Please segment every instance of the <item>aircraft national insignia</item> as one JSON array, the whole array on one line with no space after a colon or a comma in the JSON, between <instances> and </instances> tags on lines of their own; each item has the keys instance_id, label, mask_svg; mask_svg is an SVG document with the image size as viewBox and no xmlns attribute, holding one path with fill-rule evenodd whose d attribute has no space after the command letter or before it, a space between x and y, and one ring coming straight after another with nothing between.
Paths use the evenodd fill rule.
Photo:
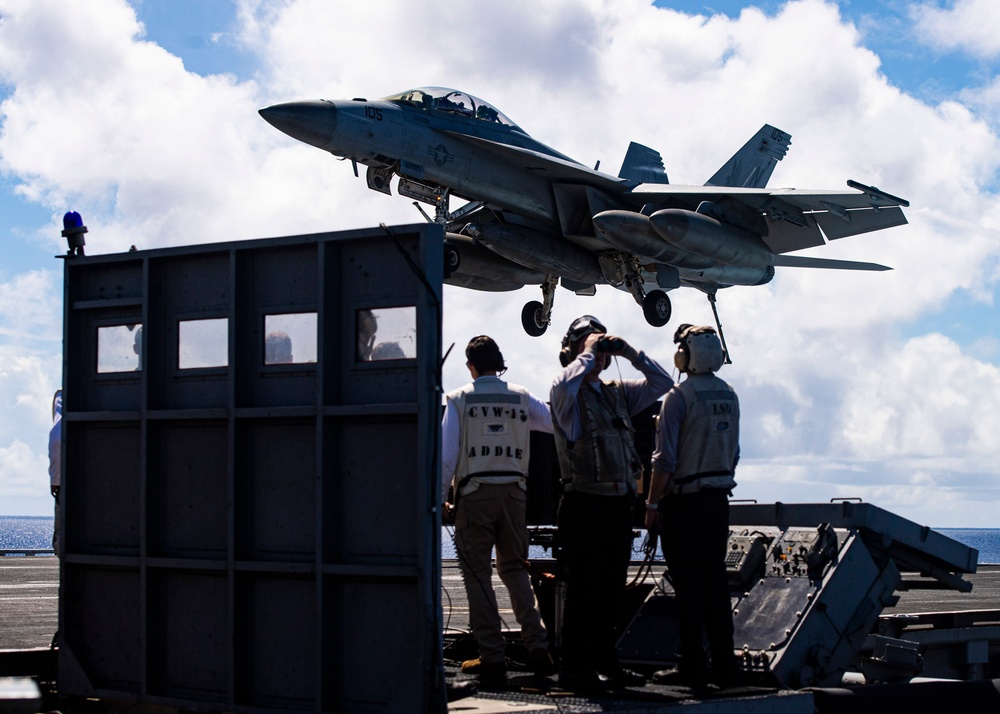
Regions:
<instances>
[{"instance_id":1,"label":"aircraft national insignia","mask_svg":"<svg viewBox=\"0 0 1000 714\"><path fill-rule=\"evenodd\" d=\"M454 161L454 155L450 153L446 146L444 144L440 144L435 147L428 147L428 155L430 155L438 166L443 166L448 163Z\"/></svg>"}]
</instances>

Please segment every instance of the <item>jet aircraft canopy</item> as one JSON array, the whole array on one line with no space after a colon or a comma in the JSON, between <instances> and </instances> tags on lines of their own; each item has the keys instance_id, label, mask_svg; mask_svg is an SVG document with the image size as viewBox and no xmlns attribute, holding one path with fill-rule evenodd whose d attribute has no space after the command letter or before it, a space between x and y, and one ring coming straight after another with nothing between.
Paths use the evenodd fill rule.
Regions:
<instances>
[{"instance_id":1,"label":"jet aircraft canopy","mask_svg":"<svg viewBox=\"0 0 1000 714\"><path fill-rule=\"evenodd\" d=\"M382 98L386 101L426 111L436 111L503 125L524 133L522 129L491 104L464 92L442 87L420 87Z\"/></svg>"}]
</instances>

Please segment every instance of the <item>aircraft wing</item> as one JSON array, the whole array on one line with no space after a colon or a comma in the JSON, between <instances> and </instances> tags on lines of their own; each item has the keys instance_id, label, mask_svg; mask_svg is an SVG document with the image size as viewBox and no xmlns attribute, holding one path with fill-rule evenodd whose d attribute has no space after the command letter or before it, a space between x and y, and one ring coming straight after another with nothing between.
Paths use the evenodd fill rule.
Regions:
<instances>
[{"instance_id":1,"label":"aircraft wing","mask_svg":"<svg viewBox=\"0 0 1000 714\"><path fill-rule=\"evenodd\" d=\"M549 155L529 149L501 143L466 134L450 131L443 131L454 138L474 145L513 165L518 166L556 183L582 183L614 193L620 193L627 188L627 181L588 168L574 161Z\"/></svg>"},{"instance_id":2,"label":"aircraft wing","mask_svg":"<svg viewBox=\"0 0 1000 714\"><path fill-rule=\"evenodd\" d=\"M762 237L770 248L779 254L821 245L831 240L906 224L906 219L901 209L910 203L876 188L849 180L847 185L858 190L845 191L802 189L780 189L642 184L634 188L631 193L650 202L669 201L684 204L693 209L701 202L727 199L743 203L763 214L768 226L768 235Z\"/></svg>"}]
</instances>

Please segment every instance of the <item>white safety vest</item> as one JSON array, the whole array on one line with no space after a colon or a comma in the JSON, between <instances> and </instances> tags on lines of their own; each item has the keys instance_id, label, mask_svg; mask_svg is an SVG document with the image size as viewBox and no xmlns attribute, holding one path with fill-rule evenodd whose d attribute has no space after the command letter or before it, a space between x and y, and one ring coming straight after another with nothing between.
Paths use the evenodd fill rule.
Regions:
<instances>
[{"instance_id":1,"label":"white safety vest","mask_svg":"<svg viewBox=\"0 0 1000 714\"><path fill-rule=\"evenodd\" d=\"M529 467L530 445L529 392L523 387L498 380L485 380L481 379L447 394L447 399L453 403L460 422L459 458L456 467L456 486L462 495L477 490L482 483L518 483L525 487Z\"/></svg>"},{"instance_id":2,"label":"white safety vest","mask_svg":"<svg viewBox=\"0 0 1000 714\"><path fill-rule=\"evenodd\" d=\"M730 489L735 487L734 468L739 446L739 404L735 391L723 380L712 374L692 374L684 381L674 386L685 398L686 414L681 428L677 450L677 466L671 481L671 493L680 494L696 492L704 488Z\"/></svg>"}]
</instances>

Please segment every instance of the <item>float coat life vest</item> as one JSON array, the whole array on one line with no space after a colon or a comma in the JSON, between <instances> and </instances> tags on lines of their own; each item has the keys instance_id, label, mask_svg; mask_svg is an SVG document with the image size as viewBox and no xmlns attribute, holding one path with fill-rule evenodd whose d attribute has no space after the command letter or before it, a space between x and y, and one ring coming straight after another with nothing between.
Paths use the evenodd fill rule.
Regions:
<instances>
[{"instance_id":1,"label":"float coat life vest","mask_svg":"<svg viewBox=\"0 0 1000 714\"><path fill-rule=\"evenodd\" d=\"M673 387L685 398L686 412L680 431L677 449L677 466L670 483L670 492L676 494L692 493L705 488L732 489L735 485L734 472L739 446L739 405L736 393L726 382L713 374L690 374L688 378Z\"/></svg>"},{"instance_id":2,"label":"float coat life vest","mask_svg":"<svg viewBox=\"0 0 1000 714\"><path fill-rule=\"evenodd\" d=\"M569 442L555 423L554 434L565 491L576 491L589 494L613 496L637 493L637 480L642 474L642 463L634 444L634 430L621 382L601 382L600 391L584 383L577 396L582 430L579 441Z\"/></svg>"},{"instance_id":3,"label":"float coat life vest","mask_svg":"<svg viewBox=\"0 0 1000 714\"><path fill-rule=\"evenodd\" d=\"M482 483L519 483L525 489L529 465L530 449L529 392L523 387L494 379L481 379L447 394L447 399L453 402L460 419L460 439L459 456L456 468L456 491L461 496L479 488Z\"/></svg>"}]
</instances>

